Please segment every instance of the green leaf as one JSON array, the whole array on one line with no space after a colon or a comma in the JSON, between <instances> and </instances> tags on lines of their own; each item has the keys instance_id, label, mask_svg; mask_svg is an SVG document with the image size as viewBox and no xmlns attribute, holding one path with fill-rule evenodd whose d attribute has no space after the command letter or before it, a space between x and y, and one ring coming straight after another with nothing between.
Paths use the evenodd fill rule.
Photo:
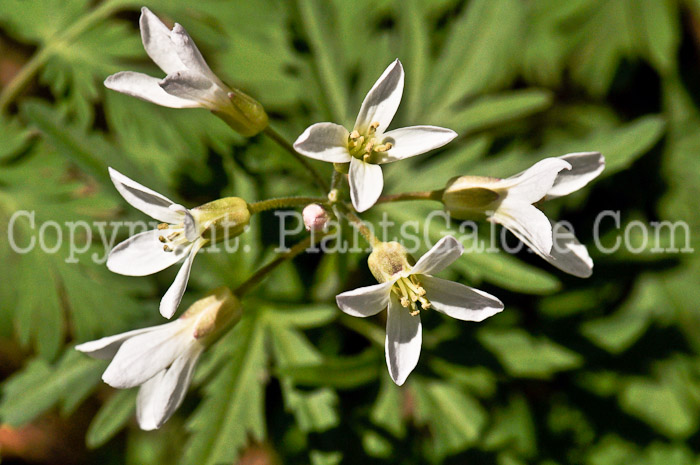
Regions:
<instances>
[{"instance_id":1,"label":"green leaf","mask_svg":"<svg viewBox=\"0 0 700 465\"><path fill-rule=\"evenodd\" d=\"M326 386L344 389L354 388L374 381L384 367L383 360L375 350L369 349L361 354L353 357L327 357L319 364L290 366L279 370L279 375L291 377L297 384L313 386Z\"/></svg>"},{"instance_id":2,"label":"green leaf","mask_svg":"<svg viewBox=\"0 0 700 465\"><path fill-rule=\"evenodd\" d=\"M86 443L89 448L98 448L105 444L125 426L134 414L137 390L132 389L130 390L120 390L115 392L100 409L91 422L86 434Z\"/></svg>"},{"instance_id":3,"label":"green leaf","mask_svg":"<svg viewBox=\"0 0 700 465\"><path fill-rule=\"evenodd\" d=\"M545 337L536 338L521 329L509 329L483 328L478 331L478 338L499 360L508 374L516 377L549 378L555 373L580 367L583 363L583 358L578 354L553 342Z\"/></svg>"},{"instance_id":4,"label":"green leaf","mask_svg":"<svg viewBox=\"0 0 700 465\"><path fill-rule=\"evenodd\" d=\"M100 381L100 376L104 368L103 364L90 359L84 355L69 349L55 366L50 365L42 359L35 359L28 363L25 368L12 376L3 384L3 396L0 405L0 417L3 423L7 423L13 426L20 426L31 421L38 416L58 404L62 404L64 413L69 415Z\"/></svg>"},{"instance_id":5,"label":"green leaf","mask_svg":"<svg viewBox=\"0 0 700 465\"><path fill-rule=\"evenodd\" d=\"M487 419L486 413L478 402L472 397L457 387L443 382L423 382L415 380L411 385L416 395L417 411L420 423L429 425L433 438L433 452L438 459L453 453L460 451L475 443L486 423Z\"/></svg>"},{"instance_id":6,"label":"green leaf","mask_svg":"<svg viewBox=\"0 0 700 465\"><path fill-rule=\"evenodd\" d=\"M264 385L262 381L265 375L264 322L258 317L252 316L241 320L229 337L219 342L233 344L230 357L204 388L205 398L186 425L191 434L181 462L185 464L210 465L236 461L242 447L248 442L248 438L260 441L266 435L263 408Z\"/></svg>"}]
</instances>

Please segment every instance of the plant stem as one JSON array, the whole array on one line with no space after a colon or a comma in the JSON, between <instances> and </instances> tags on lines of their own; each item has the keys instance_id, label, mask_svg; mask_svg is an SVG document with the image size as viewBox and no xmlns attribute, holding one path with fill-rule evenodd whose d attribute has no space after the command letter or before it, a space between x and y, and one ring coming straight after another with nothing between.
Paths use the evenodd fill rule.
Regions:
<instances>
[{"instance_id":1,"label":"plant stem","mask_svg":"<svg viewBox=\"0 0 700 465\"><path fill-rule=\"evenodd\" d=\"M367 226L365 222L358 217L346 204L340 202L335 205L338 206L340 211L353 226L359 230L359 231L372 247L374 247L381 242L372 232Z\"/></svg>"},{"instance_id":2,"label":"plant stem","mask_svg":"<svg viewBox=\"0 0 700 465\"><path fill-rule=\"evenodd\" d=\"M380 196L376 203L378 204L383 203L388 203L401 201L422 200L429 200L440 201L442 197L443 190L436 190L432 191L413 192L396 194L386 195Z\"/></svg>"},{"instance_id":3,"label":"plant stem","mask_svg":"<svg viewBox=\"0 0 700 465\"><path fill-rule=\"evenodd\" d=\"M233 290L234 294L239 298L250 291L262 281L265 277L268 274L280 265L286 261L292 259L304 251L311 246L313 236L310 236L291 247L288 251L279 254L277 257L257 271L249 278ZM329 232L318 237L319 240L326 236L334 233L334 231L329 231Z\"/></svg>"},{"instance_id":4,"label":"plant stem","mask_svg":"<svg viewBox=\"0 0 700 465\"><path fill-rule=\"evenodd\" d=\"M61 47L70 46L72 41L87 29L126 5L123 0L107 0L51 39L36 53L31 57L21 70L0 93L0 114L5 112L10 105L53 54L55 50Z\"/></svg>"},{"instance_id":5,"label":"plant stem","mask_svg":"<svg viewBox=\"0 0 700 465\"><path fill-rule=\"evenodd\" d=\"M315 182L323 192L329 192L329 186L325 181L318 173L308 162L302 155L298 153L290 143L270 126L268 125L263 132L272 139L279 145L297 159L313 177Z\"/></svg>"},{"instance_id":6,"label":"plant stem","mask_svg":"<svg viewBox=\"0 0 700 465\"><path fill-rule=\"evenodd\" d=\"M288 197L286 198L279 198L269 199L249 204L248 205L251 215L268 210L307 205L312 203L327 204L327 199L320 197Z\"/></svg>"}]
</instances>

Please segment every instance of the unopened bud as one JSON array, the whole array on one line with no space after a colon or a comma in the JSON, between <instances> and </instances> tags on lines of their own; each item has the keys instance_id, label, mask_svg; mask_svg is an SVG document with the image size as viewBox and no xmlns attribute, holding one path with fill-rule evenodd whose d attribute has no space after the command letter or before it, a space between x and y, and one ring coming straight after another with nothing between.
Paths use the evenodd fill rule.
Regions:
<instances>
[{"instance_id":1,"label":"unopened bud","mask_svg":"<svg viewBox=\"0 0 700 465\"><path fill-rule=\"evenodd\" d=\"M236 296L226 287L220 287L211 292L209 295L195 302L188 309L180 318L184 320L190 320L193 337L205 344L212 342L222 331L229 329L239 321L242 315L242 306Z\"/></svg>"},{"instance_id":2,"label":"unopened bud","mask_svg":"<svg viewBox=\"0 0 700 465\"><path fill-rule=\"evenodd\" d=\"M473 176L463 176L451 179L448 183L442 195L442 201L447 211L453 218L465 220L470 219L482 219L486 212L495 210L506 195L505 191L490 187L499 179L485 177Z\"/></svg>"},{"instance_id":3,"label":"unopened bud","mask_svg":"<svg viewBox=\"0 0 700 465\"><path fill-rule=\"evenodd\" d=\"M396 274L402 272L410 270L414 261L407 251L404 246L397 242L393 241L391 242L382 242L374 247L368 259L368 266L374 277L381 283L388 281Z\"/></svg>"},{"instance_id":4,"label":"unopened bud","mask_svg":"<svg viewBox=\"0 0 700 465\"><path fill-rule=\"evenodd\" d=\"M330 219L328 212L319 204L308 204L303 210L302 214L305 227L307 231L319 232L327 230L327 226Z\"/></svg>"},{"instance_id":5,"label":"unopened bud","mask_svg":"<svg viewBox=\"0 0 700 465\"><path fill-rule=\"evenodd\" d=\"M234 89L227 94L230 104L223 107L212 110L214 114L222 119L233 129L237 132L246 137L254 136L266 128L268 124L268 117L262 105L251 97L237 89Z\"/></svg>"},{"instance_id":6,"label":"unopened bud","mask_svg":"<svg viewBox=\"0 0 700 465\"><path fill-rule=\"evenodd\" d=\"M241 234L249 223L250 217L250 212L247 204L243 199L236 197L225 197L202 205L191 210L191 214L197 225L200 231L201 236L214 242L223 239L227 239L235 237Z\"/></svg>"}]
</instances>

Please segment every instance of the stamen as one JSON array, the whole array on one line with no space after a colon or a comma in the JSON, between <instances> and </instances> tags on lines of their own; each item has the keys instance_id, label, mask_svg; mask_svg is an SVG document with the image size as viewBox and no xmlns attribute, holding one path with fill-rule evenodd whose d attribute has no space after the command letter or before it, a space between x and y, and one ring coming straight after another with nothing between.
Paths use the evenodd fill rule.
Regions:
<instances>
[{"instance_id":1,"label":"stamen","mask_svg":"<svg viewBox=\"0 0 700 465\"><path fill-rule=\"evenodd\" d=\"M400 300L401 305L409 310L412 316L418 315L421 310L426 310L432 308L431 302L425 297L426 293L425 289L421 286L420 281L413 275L401 278L397 280L395 286L392 287L392 292L396 293Z\"/></svg>"},{"instance_id":2,"label":"stamen","mask_svg":"<svg viewBox=\"0 0 700 465\"><path fill-rule=\"evenodd\" d=\"M166 252L171 252L174 250L171 248L166 244L163 246L163 250Z\"/></svg>"},{"instance_id":3,"label":"stamen","mask_svg":"<svg viewBox=\"0 0 700 465\"><path fill-rule=\"evenodd\" d=\"M165 237L163 236L159 236L158 239L160 242L165 243L167 241Z\"/></svg>"},{"instance_id":4,"label":"stamen","mask_svg":"<svg viewBox=\"0 0 700 465\"><path fill-rule=\"evenodd\" d=\"M379 126L380 124L380 123L376 121L371 123L368 129L368 133L370 134L374 134Z\"/></svg>"},{"instance_id":5,"label":"stamen","mask_svg":"<svg viewBox=\"0 0 700 465\"><path fill-rule=\"evenodd\" d=\"M376 152L385 152L393 148L393 144L392 144L389 142L387 142L387 143L375 146L373 150Z\"/></svg>"},{"instance_id":6,"label":"stamen","mask_svg":"<svg viewBox=\"0 0 700 465\"><path fill-rule=\"evenodd\" d=\"M360 133L356 130L354 130L350 133L349 138L354 141L358 139L360 137Z\"/></svg>"},{"instance_id":7,"label":"stamen","mask_svg":"<svg viewBox=\"0 0 700 465\"><path fill-rule=\"evenodd\" d=\"M369 153L365 153L363 156L363 162L368 163L369 163L371 156Z\"/></svg>"},{"instance_id":8,"label":"stamen","mask_svg":"<svg viewBox=\"0 0 700 465\"><path fill-rule=\"evenodd\" d=\"M411 302L405 297L401 297L400 302L403 307L408 308L411 304Z\"/></svg>"},{"instance_id":9,"label":"stamen","mask_svg":"<svg viewBox=\"0 0 700 465\"><path fill-rule=\"evenodd\" d=\"M169 224L167 223L160 223L159 225L158 223L157 229L160 230L168 229L169 228Z\"/></svg>"}]
</instances>

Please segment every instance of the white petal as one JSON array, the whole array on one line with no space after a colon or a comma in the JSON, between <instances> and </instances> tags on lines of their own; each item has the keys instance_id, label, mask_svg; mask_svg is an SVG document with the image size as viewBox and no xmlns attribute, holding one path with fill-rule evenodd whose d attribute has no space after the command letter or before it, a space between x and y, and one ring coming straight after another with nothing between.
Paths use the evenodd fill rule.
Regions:
<instances>
[{"instance_id":1,"label":"white petal","mask_svg":"<svg viewBox=\"0 0 700 465\"><path fill-rule=\"evenodd\" d=\"M578 190L586 185L603 171L605 167L605 158L598 152L582 152L564 155L559 158L570 163L572 168L569 170L562 170L557 176L551 189L546 193L547 199L563 196Z\"/></svg>"},{"instance_id":2,"label":"white petal","mask_svg":"<svg viewBox=\"0 0 700 465\"><path fill-rule=\"evenodd\" d=\"M368 163L355 158L350 159L349 181L352 204L358 212L366 211L374 205L381 194L383 187L383 174L380 166Z\"/></svg>"},{"instance_id":3,"label":"white petal","mask_svg":"<svg viewBox=\"0 0 700 465\"><path fill-rule=\"evenodd\" d=\"M392 295L388 308L385 348L385 352L387 364L391 378L399 386L403 384L408 376L416 366L420 355L422 340L422 333L420 315L411 315L408 309L401 306L397 298Z\"/></svg>"},{"instance_id":4,"label":"white petal","mask_svg":"<svg viewBox=\"0 0 700 465\"><path fill-rule=\"evenodd\" d=\"M186 289L189 278L192 265L195 257L200 248L204 245L205 240L199 240L193 244L185 261L179 271L173 283L163 297L160 303L160 311L161 315L168 319L172 317L176 311L180 303Z\"/></svg>"},{"instance_id":5,"label":"white petal","mask_svg":"<svg viewBox=\"0 0 700 465\"><path fill-rule=\"evenodd\" d=\"M507 189L507 196L503 202L510 201L523 202L531 204L540 201L547 193L551 188L560 171L571 168L571 165L566 161L559 158L548 158L538 162L527 170L515 176L497 182L492 184L492 188L497 189Z\"/></svg>"},{"instance_id":6,"label":"white petal","mask_svg":"<svg viewBox=\"0 0 700 465\"><path fill-rule=\"evenodd\" d=\"M143 384L162 370L166 368L186 350L193 339L185 330L188 326L183 320L178 320L161 326L156 330L130 338L121 345L114 358L104 373L102 379L111 386L117 388L128 388Z\"/></svg>"},{"instance_id":7,"label":"white petal","mask_svg":"<svg viewBox=\"0 0 700 465\"><path fill-rule=\"evenodd\" d=\"M389 142L394 146L390 150L379 153L379 164L389 163L421 154L443 146L448 143L456 137L457 133L449 129L432 126L415 126L413 127L403 128L390 131L384 134L381 144Z\"/></svg>"},{"instance_id":8,"label":"white petal","mask_svg":"<svg viewBox=\"0 0 700 465\"><path fill-rule=\"evenodd\" d=\"M188 70L197 72L207 77L212 81L220 85L223 85L216 75L212 72L192 39L186 31L181 25L176 23L171 33L171 39L175 45L175 49L179 58Z\"/></svg>"},{"instance_id":9,"label":"white petal","mask_svg":"<svg viewBox=\"0 0 700 465\"><path fill-rule=\"evenodd\" d=\"M167 74L186 68L178 56L175 46L171 38L171 32L165 24L160 21L160 19L147 8L143 7L141 10L142 13L139 21L142 41L145 49L150 58Z\"/></svg>"},{"instance_id":10,"label":"white petal","mask_svg":"<svg viewBox=\"0 0 700 465\"><path fill-rule=\"evenodd\" d=\"M530 244L527 239L516 234L522 242L532 249L548 262L566 273L582 278L586 278L592 276L593 262L588 253L586 246L582 244L578 241L573 233L562 225L552 224L553 236L553 245L550 254L543 254Z\"/></svg>"},{"instance_id":11,"label":"white petal","mask_svg":"<svg viewBox=\"0 0 700 465\"><path fill-rule=\"evenodd\" d=\"M130 237L113 248L109 255L107 262L107 267L110 271L127 276L146 276L160 271L178 262L189 253L189 247L179 247L171 252L164 251L163 245L158 238L168 231L150 230Z\"/></svg>"},{"instance_id":12,"label":"white petal","mask_svg":"<svg viewBox=\"0 0 700 465\"><path fill-rule=\"evenodd\" d=\"M354 129L358 130L361 133L365 133L370 124L374 122L378 122L379 126L376 133L380 135L385 132L396 112L400 103L403 91L404 83L404 72L400 61L397 59L390 65L386 69L365 97L355 123Z\"/></svg>"},{"instance_id":13,"label":"white petal","mask_svg":"<svg viewBox=\"0 0 700 465\"><path fill-rule=\"evenodd\" d=\"M411 271L412 274L433 274L441 271L461 256L464 250L462 245L458 240L451 236L444 237L419 259L413 267Z\"/></svg>"},{"instance_id":14,"label":"white petal","mask_svg":"<svg viewBox=\"0 0 700 465\"><path fill-rule=\"evenodd\" d=\"M203 106L199 102L187 99L180 98L169 94L160 87L161 80L141 73L127 71L123 71L110 76L104 81L104 85L108 88L159 105L171 108L197 108Z\"/></svg>"},{"instance_id":15,"label":"white petal","mask_svg":"<svg viewBox=\"0 0 700 465\"><path fill-rule=\"evenodd\" d=\"M113 183L118 191L129 204L157 220L172 224L176 224L182 221L183 215L169 208L174 202L162 195L134 181L110 167L108 170Z\"/></svg>"},{"instance_id":16,"label":"white petal","mask_svg":"<svg viewBox=\"0 0 700 465\"><path fill-rule=\"evenodd\" d=\"M184 70L167 75L159 84L162 89L168 94L183 99L199 102L201 107L205 107L211 110L221 110L231 105L227 93L208 77L196 71Z\"/></svg>"},{"instance_id":17,"label":"white petal","mask_svg":"<svg viewBox=\"0 0 700 465\"><path fill-rule=\"evenodd\" d=\"M426 292L426 296L434 309L451 317L459 320L479 322L503 310L503 304L499 299L485 292L454 282L430 276L421 276L420 281Z\"/></svg>"},{"instance_id":18,"label":"white petal","mask_svg":"<svg viewBox=\"0 0 700 465\"><path fill-rule=\"evenodd\" d=\"M185 209L184 214L184 225L185 235L188 241L193 242L200 236L200 233L197 226L197 222L190 211Z\"/></svg>"},{"instance_id":19,"label":"white petal","mask_svg":"<svg viewBox=\"0 0 700 465\"><path fill-rule=\"evenodd\" d=\"M366 317L374 315L388 306L391 287L395 281L390 281L345 292L336 296L336 302L340 309L351 316L360 317Z\"/></svg>"},{"instance_id":20,"label":"white petal","mask_svg":"<svg viewBox=\"0 0 700 465\"><path fill-rule=\"evenodd\" d=\"M158 429L158 420L156 417L155 411L158 391L167 370L163 369L146 382L141 385L138 392L136 403L136 415L139 426L142 430L149 431Z\"/></svg>"},{"instance_id":21,"label":"white petal","mask_svg":"<svg viewBox=\"0 0 700 465\"><path fill-rule=\"evenodd\" d=\"M113 358L123 343L125 341L130 338L156 329L158 327L148 327L103 338L96 340L83 343L75 346L75 349L81 352L85 353L94 358L108 360Z\"/></svg>"},{"instance_id":22,"label":"white petal","mask_svg":"<svg viewBox=\"0 0 700 465\"><path fill-rule=\"evenodd\" d=\"M347 147L349 133L344 127L333 123L323 122L325 123L317 123L307 128L297 139L294 144L294 149L301 154L307 157L323 161L337 163L345 163L349 162L351 157Z\"/></svg>"},{"instance_id":23,"label":"white petal","mask_svg":"<svg viewBox=\"0 0 700 465\"><path fill-rule=\"evenodd\" d=\"M549 221L545 214L532 205L526 204L511 204L507 206L502 204L493 215L490 220L501 224L522 240L536 252L544 255L548 255L552 248L552 229Z\"/></svg>"},{"instance_id":24,"label":"white petal","mask_svg":"<svg viewBox=\"0 0 700 465\"><path fill-rule=\"evenodd\" d=\"M204 347L199 344L193 344L186 352L176 359L170 367L159 373L141 386L137 400L137 418L141 429L148 430L158 429L168 420L181 404L184 398L191 381L197 361Z\"/></svg>"}]
</instances>

